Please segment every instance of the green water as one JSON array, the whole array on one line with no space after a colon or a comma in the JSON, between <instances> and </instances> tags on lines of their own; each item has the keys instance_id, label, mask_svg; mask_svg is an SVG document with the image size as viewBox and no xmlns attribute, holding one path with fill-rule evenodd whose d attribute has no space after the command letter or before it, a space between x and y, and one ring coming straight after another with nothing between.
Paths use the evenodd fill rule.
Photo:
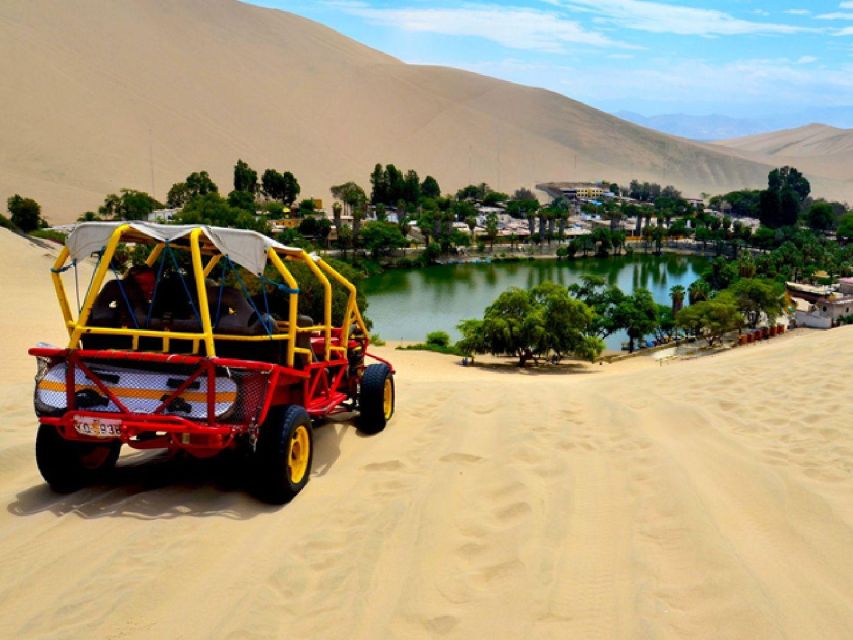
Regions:
<instances>
[{"instance_id":1,"label":"green water","mask_svg":"<svg viewBox=\"0 0 853 640\"><path fill-rule=\"evenodd\" d=\"M444 330L456 339L460 336L454 327L461 319L482 317L485 308L504 290L512 286L530 288L548 279L567 286L580 281L581 275L599 275L629 293L639 286L649 289L658 303L670 304L669 289L677 283L686 287L696 280L707 263L707 258L666 254L661 256L639 255L604 258L590 258L566 261L544 260L489 264L440 265L422 269L395 269L367 279L362 285L369 303L367 314L374 324L373 331L390 340L422 341L429 331ZM607 337L607 348L618 349L627 338L621 333Z\"/></svg>"}]
</instances>

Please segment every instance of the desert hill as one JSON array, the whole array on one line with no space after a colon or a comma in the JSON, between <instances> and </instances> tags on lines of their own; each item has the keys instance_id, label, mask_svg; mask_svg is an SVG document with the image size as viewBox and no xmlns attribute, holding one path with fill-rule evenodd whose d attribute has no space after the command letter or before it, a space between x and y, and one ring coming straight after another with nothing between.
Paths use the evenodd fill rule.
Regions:
<instances>
[{"instance_id":1,"label":"desert hill","mask_svg":"<svg viewBox=\"0 0 853 640\"><path fill-rule=\"evenodd\" d=\"M780 166L786 164L795 166L808 175L819 175L853 184L853 129L843 129L820 124L811 124L806 126L717 142L716 144L742 154L743 157Z\"/></svg>"},{"instance_id":2,"label":"desert hill","mask_svg":"<svg viewBox=\"0 0 853 640\"><path fill-rule=\"evenodd\" d=\"M675 184L688 194L762 185L770 166L724 148L698 144L632 125L560 95L449 68L408 65L296 15L228 0L77 0L5 0L0 9L0 196L17 192L37 198L53 222L68 221L101 203L105 194L126 187L143 189L164 200L169 187L192 171L206 168L227 192L233 164L239 156L257 168L291 169L301 181L303 196L329 197L329 185L353 179L367 186L369 172L379 160L435 176L446 191L480 180L504 191L549 180L602 179L626 181L633 177ZM814 186L838 193L852 186L817 179Z\"/></svg>"}]
</instances>

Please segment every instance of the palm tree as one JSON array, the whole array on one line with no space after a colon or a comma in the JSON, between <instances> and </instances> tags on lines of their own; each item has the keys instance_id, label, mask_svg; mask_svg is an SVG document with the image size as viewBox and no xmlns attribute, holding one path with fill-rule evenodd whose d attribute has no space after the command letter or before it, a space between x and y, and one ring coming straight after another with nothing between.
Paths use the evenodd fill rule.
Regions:
<instances>
[{"instance_id":1,"label":"palm tree","mask_svg":"<svg viewBox=\"0 0 853 640\"><path fill-rule=\"evenodd\" d=\"M681 285L675 285L670 290L670 296L672 300L672 311L673 315L677 314L682 309L686 289Z\"/></svg>"},{"instance_id":2,"label":"palm tree","mask_svg":"<svg viewBox=\"0 0 853 640\"><path fill-rule=\"evenodd\" d=\"M352 241L354 248L358 247L361 223L366 216L367 208L367 203L366 199L353 204L352 211L353 218L352 233Z\"/></svg>"},{"instance_id":3,"label":"palm tree","mask_svg":"<svg viewBox=\"0 0 853 640\"><path fill-rule=\"evenodd\" d=\"M691 305L701 301L709 300L711 291L708 283L703 280L696 280L688 287L688 300Z\"/></svg>"},{"instance_id":4,"label":"palm tree","mask_svg":"<svg viewBox=\"0 0 853 640\"><path fill-rule=\"evenodd\" d=\"M336 201L332 207L334 221L334 225L336 230L336 236L339 236L341 231L342 215L342 207L341 203Z\"/></svg>"},{"instance_id":5,"label":"palm tree","mask_svg":"<svg viewBox=\"0 0 853 640\"><path fill-rule=\"evenodd\" d=\"M527 222L528 220L529 231L531 239L535 234L536 212L531 210L527 210L526 214Z\"/></svg>"}]
</instances>

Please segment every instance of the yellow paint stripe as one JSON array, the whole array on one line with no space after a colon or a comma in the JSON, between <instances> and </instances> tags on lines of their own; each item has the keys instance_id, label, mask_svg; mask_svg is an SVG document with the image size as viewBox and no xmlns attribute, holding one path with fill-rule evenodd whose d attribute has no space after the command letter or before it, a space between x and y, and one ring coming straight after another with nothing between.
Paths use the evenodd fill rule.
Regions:
<instances>
[{"instance_id":1,"label":"yellow paint stripe","mask_svg":"<svg viewBox=\"0 0 853 640\"><path fill-rule=\"evenodd\" d=\"M166 392L161 390L120 387L107 387L120 398L133 398L159 400ZM207 392L186 390L178 397L191 402L207 402ZM66 392L66 387L63 382L43 380L39 384L39 389L45 391ZM237 396L236 392L215 392L215 402L219 404L229 402L234 402ZM99 389L92 385L75 385L76 392L88 389L100 393Z\"/></svg>"}]
</instances>

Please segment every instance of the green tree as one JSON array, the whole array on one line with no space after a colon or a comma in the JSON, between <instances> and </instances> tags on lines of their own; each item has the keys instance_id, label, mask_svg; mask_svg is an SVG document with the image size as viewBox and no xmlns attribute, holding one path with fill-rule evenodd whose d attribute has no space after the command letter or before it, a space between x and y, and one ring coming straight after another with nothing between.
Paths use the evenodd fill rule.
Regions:
<instances>
[{"instance_id":1,"label":"green tree","mask_svg":"<svg viewBox=\"0 0 853 640\"><path fill-rule=\"evenodd\" d=\"M833 207L826 201L817 201L811 205L807 214L807 222L809 227L814 230L821 231L831 230L835 227L836 221L835 215L833 211Z\"/></svg>"},{"instance_id":2,"label":"green tree","mask_svg":"<svg viewBox=\"0 0 853 640\"><path fill-rule=\"evenodd\" d=\"M339 248L345 257L348 249L352 247L353 243L353 235L351 225L342 225L337 232L337 243Z\"/></svg>"},{"instance_id":3,"label":"green tree","mask_svg":"<svg viewBox=\"0 0 853 640\"><path fill-rule=\"evenodd\" d=\"M191 194L186 183L184 182L179 182L172 185L167 195L167 201L166 203L169 208L181 208L189 202L191 198Z\"/></svg>"},{"instance_id":4,"label":"green tree","mask_svg":"<svg viewBox=\"0 0 853 640\"><path fill-rule=\"evenodd\" d=\"M841 240L848 242L853 240L853 212L848 212L840 218L836 236Z\"/></svg>"},{"instance_id":5,"label":"green tree","mask_svg":"<svg viewBox=\"0 0 853 640\"><path fill-rule=\"evenodd\" d=\"M12 224L16 226L26 233L33 231L46 224L41 217L41 207L34 199L23 197L18 194L16 194L7 199L7 210L9 211Z\"/></svg>"},{"instance_id":6,"label":"green tree","mask_svg":"<svg viewBox=\"0 0 853 640\"><path fill-rule=\"evenodd\" d=\"M269 234L270 230L269 224L262 218L257 217L243 209L231 206L227 200L223 198L217 193L209 193L195 198L176 216L176 222L186 224L200 224L247 229Z\"/></svg>"},{"instance_id":7,"label":"green tree","mask_svg":"<svg viewBox=\"0 0 853 640\"><path fill-rule=\"evenodd\" d=\"M771 190L765 190L760 192L759 210L759 218L762 225L771 228L777 228L782 226L781 197L779 192Z\"/></svg>"},{"instance_id":8,"label":"green tree","mask_svg":"<svg viewBox=\"0 0 853 640\"><path fill-rule=\"evenodd\" d=\"M311 198L306 198L301 200L298 206L298 213L303 216L312 214L316 211L316 206L315 201Z\"/></svg>"},{"instance_id":9,"label":"green tree","mask_svg":"<svg viewBox=\"0 0 853 640\"><path fill-rule=\"evenodd\" d=\"M600 354L604 346L602 341L589 332L594 314L590 308L578 300L571 298L564 287L546 282L529 291L513 287L505 291L486 309L482 323L478 325L475 320L459 327L463 330L463 339L468 341L465 346L473 352L489 352L496 355L511 355L517 357L519 366L524 366L529 360L552 352L558 357L571 353L587 359L593 359Z\"/></svg>"},{"instance_id":10,"label":"green tree","mask_svg":"<svg viewBox=\"0 0 853 640\"><path fill-rule=\"evenodd\" d=\"M340 234L342 223L342 206L340 202L335 202L332 207L333 215L334 226L336 231L336 234Z\"/></svg>"},{"instance_id":11,"label":"green tree","mask_svg":"<svg viewBox=\"0 0 853 640\"><path fill-rule=\"evenodd\" d=\"M229 205L246 211L251 214L254 214L256 210L254 198L250 192L234 190L228 194L228 201Z\"/></svg>"},{"instance_id":12,"label":"green tree","mask_svg":"<svg viewBox=\"0 0 853 640\"><path fill-rule=\"evenodd\" d=\"M256 193L258 184L257 183L258 176L256 171L249 167L250 166L239 158L234 167L234 190L239 191L244 191L252 194Z\"/></svg>"},{"instance_id":13,"label":"green tree","mask_svg":"<svg viewBox=\"0 0 853 640\"><path fill-rule=\"evenodd\" d=\"M671 310L673 314L677 314L683 306L686 291L683 285L675 285L670 288L670 295L672 302Z\"/></svg>"},{"instance_id":14,"label":"green tree","mask_svg":"<svg viewBox=\"0 0 853 640\"><path fill-rule=\"evenodd\" d=\"M612 237L609 229L602 227L596 227L591 234L591 239L596 245L596 255L600 257L607 257L612 249Z\"/></svg>"},{"instance_id":15,"label":"green tree","mask_svg":"<svg viewBox=\"0 0 853 640\"><path fill-rule=\"evenodd\" d=\"M437 212L433 209L429 208L425 208L417 219L416 223L424 239L424 243L425 247L429 245L431 237L435 228L436 218Z\"/></svg>"},{"instance_id":16,"label":"green tree","mask_svg":"<svg viewBox=\"0 0 853 640\"><path fill-rule=\"evenodd\" d=\"M120 195L110 194L105 198L104 204L99 209L99 214L103 217L124 220L145 220L156 209L163 208L163 205L147 193L130 189L120 189Z\"/></svg>"},{"instance_id":17,"label":"green tree","mask_svg":"<svg viewBox=\"0 0 853 640\"><path fill-rule=\"evenodd\" d=\"M688 300L690 305L694 305L698 302L708 300L711 295L711 288L706 281L700 278L689 285L688 290Z\"/></svg>"},{"instance_id":18,"label":"green tree","mask_svg":"<svg viewBox=\"0 0 853 640\"><path fill-rule=\"evenodd\" d=\"M441 193L439 185L434 177L428 175L425 178L421 186L421 192L422 196L435 199L441 196Z\"/></svg>"},{"instance_id":19,"label":"green tree","mask_svg":"<svg viewBox=\"0 0 853 640\"><path fill-rule=\"evenodd\" d=\"M282 199L283 203L289 207L292 207L301 191L300 185L294 174L289 171L284 171L282 175L283 192Z\"/></svg>"},{"instance_id":20,"label":"green tree","mask_svg":"<svg viewBox=\"0 0 853 640\"><path fill-rule=\"evenodd\" d=\"M269 168L264 171L261 180L261 188L264 194L268 197L277 200L283 200L284 196L284 176L275 169Z\"/></svg>"},{"instance_id":21,"label":"green tree","mask_svg":"<svg viewBox=\"0 0 853 640\"><path fill-rule=\"evenodd\" d=\"M785 166L781 168L773 169L768 175L768 189L779 192L789 189L795 193L799 202L804 201L808 196L810 192L810 185L808 180L795 168L789 166Z\"/></svg>"},{"instance_id":22,"label":"green tree","mask_svg":"<svg viewBox=\"0 0 853 640\"><path fill-rule=\"evenodd\" d=\"M614 322L625 329L629 338L629 352L633 352L635 341L640 340L645 336L653 333L658 324L657 305L652 297L651 292L644 288L637 288L632 295L626 297L619 303L614 311Z\"/></svg>"},{"instance_id":23,"label":"green tree","mask_svg":"<svg viewBox=\"0 0 853 640\"><path fill-rule=\"evenodd\" d=\"M734 281L738 279L738 269L737 264L722 257L718 257L711 261L710 265L702 274L702 278L713 290L720 291L729 287Z\"/></svg>"},{"instance_id":24,"label":"green tree","mask_svg":"<svg viewBox=\"0 0 853 640\"><path fill-rule=\"evenodd\" d=\"M218 193L218 187L212 180L207 171L192 172L184 182L175 183L171 187L167 196L167 205L172 208L181 208L187 205L191 200L197 196L209 193ZM107 216L111 217L114 213L107 211Z\"/></svg>"},{"instance_id":25,"label":"green tree","mask_svg":"<svg viewBox=\"0 0 853 640\"><path fill-rule=\"evenodd\" d=\"M744 317L746 322L750 327L755 328L763 315L767 317L768 323L773 324L782 313L784 306L785 286L781 283L759 279L741 279L720 294L717 298L728 302L732 302Z\"/></svg>"},{"instance_id":26,"label":"green tree","mask_svg":"<svg viewBox=\"0 0 853 640\"><path fill-rule=\"evenodd\" d=\"M382 164L377 163L370 175L371 191L370 203L374 205L381 204L389 204L389 193L388 175Z\"/></svg>"},{"instance_id":27,"label":"green tree","mask_svg":"<svg viewBox=\"0 0 853 640\"><path fill-rule=\"evenodd\" d=\"M617 286L608 284L604 277L593 275L581 275L581 282L570 285L567 290L571 295L582 301L594 311L594 316L590 331L591 334L604 338L622 328L616 315L616 309L625 299L625 295Z\"/></svg>"},{"instance_id":28,"label":"green tree","mask_svg":"<svg viewBox=\"0 0 853 640\"><path fill-rule=\"evenodd\" d=\"M367 197L363 189L354 182L350 181L339 185L332 186L330 190L333 196L344 204L345 210L351 215L355 216L355 209L361 206L367 204Z\"/></svg>"},{"instance_id":29,"label":"green tree","mask_svg":"<svg viewBox=\"0 0 853 640\"><path fill-rule=\"evenodd\" d=\"M534 303L541 311L545 331L542 342L538 346L537 353L542 354L553 353L558 360L570 353L583 360L594 361L604 349L604 342L593 333L595 313L590 307L569 295L565 287L546 281L532 289L529 294Z\"/></svg>"},{"instance_id":30,"label":"green tree","mask_svg":"<svg viewBox=\"0 0 853 640\"><path fill-rule=\"evenodd\" d=\"M218 187L215 182L211 179L207 171L192 172L185 181L188 198L187 202L200 195L205 195L209 193L218 193Z\"/></svg>"},{"instance_id":31,"label":"green tree","mask_svg":"<svg viewBox=\"0 0 853 640\"><path fill-rule=\"evenodd\" d=\"M398 225L391 223L379 221L370 221L365 224L360 232L360 239L363 247L369 251L375 259L384 255L388 255L391 251L405 247L408 243L400 230Z\"/></svg>"},{"instance_id":32,"label":"green tree","mask_svg":"<svg viewBox=\"0 0 853 640\"><path fill-rule=\"evenodd\" d=\"M493 207L501 203L506 202L509 198L508 194L495 191L489 191L484 198L482 203L484 206Z\"/></svg>"},{"instance_id":33,"label":"green tree","mask_svg":"<svg viewBox=\"0 0 853 640\"><path fill-rule=\"evenodd\" d=\"M736 306L731 300L715 298L711 300L705 300L692 305L681 310L676 316L677 325L696 335L702 335L710 346L720 339L724 334L738 329L742 325L743 317Z\"/></svg>"},{"instance_id":34,"label":"green tree","mask_svg":"<svg viewBox=\"0 0 853 640\"><path fill-rule=\"evenodd\" d=\"M417 172L413 170L408 170L404 179L404 189L403 200L408 203L417 204L421 196L420 181Z\"/></svg>"},{"instance_id":35,"label":"green tree","mask_svg":"<svg viewBox=\"0 0 853 640\"><path fill-rule=\"evenodd\" d=\"M462 336L460 340L456 342L455 347L465 356L471 358L472 362L475 354L480 353L487 353L489 348L486 342L483 328L484 324L484 320L472 319L461 321L456 327Z\"/></svg>"},{"instance_id":36,"label":"green tree","mask_svg":"<svg viewBox=\"0 0 853 640\"><path fill-rule=\"evenodd\" d=\"M494 244L498 234L498 220L496 212L489 212L486 217L486 232L490 245L490 251L494 252Z\"/></svg>"}]
</instances>

